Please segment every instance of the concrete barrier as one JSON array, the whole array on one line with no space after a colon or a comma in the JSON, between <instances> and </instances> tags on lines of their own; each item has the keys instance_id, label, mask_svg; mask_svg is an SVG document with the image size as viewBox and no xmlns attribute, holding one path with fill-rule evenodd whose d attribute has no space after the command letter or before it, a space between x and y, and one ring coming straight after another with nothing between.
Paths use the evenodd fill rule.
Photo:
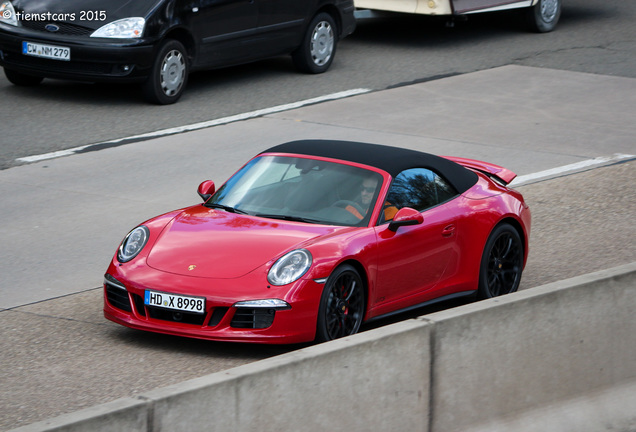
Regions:
<instances>
[{"instance_id":1,"label":"concrete barrier","mask_svg":"<svg viewBox=\"0 0 636 432\"><path fill-rule=\"evenodd\" d=\"M475 427L467 428L462 432L568 432L572 431L577 432L636 432L636 380L631 380L625 384L619 385L593 392L587 392L576 398L534 409L529 409L516 415L494 418Z\"/></svg>"},{"instance_id":2,"label":"concrete barrier","mask_svg":"<svg viewBox=\"0 0 636 432\"><path fill-rule=\"evenodd\" d=\"M604 430L628 431L636 429L636 340L636 262L624 266L425 316L211 375L16 429L13 432L138 431L298 431L417 431L440 432Z\"/></svg>"},{"instance_id":3,"label":"concrete barrier","mask_svg":"<svg viewBox=\"0 0 636 432\"><path fill-rule=\"evenodd\" d=\"M142 398L137 399L131 398L125 398L57 417L52 419L31 424L13 430L22 432L33 431L94 432L112 432L116 431L137 432L144 432L152 430L148 423L151 406Z\"/></svg>"},{"instance_id":4,"label":"concrete barrier","mask_svg":"<svg viewBox=\"0 0 636 432\"><path fill-rule=\"evenodd\" d=\"M433 314L427 317L434 325L432 389L432 431L463 431L478 424L541 407L561 403L588 393L636 380L636 263L551 284L491 300Z\"/></svg>"},{"instance_id":5,"label":"concrete barrier","mask_svg":"<svg viewBox=\"0 0 636 432\"><path fill-rule=\"evenodd\" d=\"M428 390L430 338L428 324L416 321L410 321L322 346L318 346L241 367L188 383L187 387L177 386L146 393L154 403L154 431L177 431L187 424L187 430L204 431L302 431L425 430L429 397Z\"/></svg>"}]
</instances>

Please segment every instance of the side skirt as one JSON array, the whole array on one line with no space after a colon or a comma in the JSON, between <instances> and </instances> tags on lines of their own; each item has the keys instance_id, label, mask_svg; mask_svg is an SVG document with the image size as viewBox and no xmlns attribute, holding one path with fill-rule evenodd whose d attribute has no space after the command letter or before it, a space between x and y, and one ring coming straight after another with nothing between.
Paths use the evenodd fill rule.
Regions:
<instances>
[{"instance_id":1,"label":"side skirt","mask_svg":"<svg viewBox=\"0 0 636 432\"><path fill-rule=\"evenodd\" d=\"M390 317L415 310L421 308L442 302L451 300L470 296L476 294L478 290L474 290L470 291L466 291L452 294L434 299L405 308L374 317L364 322L364 324L372 323L372 322Z\"/></svg>"}]
</instances>

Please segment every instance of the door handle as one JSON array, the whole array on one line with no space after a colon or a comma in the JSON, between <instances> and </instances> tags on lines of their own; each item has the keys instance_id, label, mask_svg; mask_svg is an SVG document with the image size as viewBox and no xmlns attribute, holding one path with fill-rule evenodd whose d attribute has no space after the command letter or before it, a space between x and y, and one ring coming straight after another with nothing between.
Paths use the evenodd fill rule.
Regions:
<instances>
[{"instance_id":1,"label":"door handle","mask_svg":"<svg viewBox=\"0 0 636 432\"><path fill-rule=\"evenodd\" d=\"M442 232L442 236L448 238L448 237L452 237L455 233L456 229L456 225L452 224L445 227Z\"/></svg>"}]
</instances>

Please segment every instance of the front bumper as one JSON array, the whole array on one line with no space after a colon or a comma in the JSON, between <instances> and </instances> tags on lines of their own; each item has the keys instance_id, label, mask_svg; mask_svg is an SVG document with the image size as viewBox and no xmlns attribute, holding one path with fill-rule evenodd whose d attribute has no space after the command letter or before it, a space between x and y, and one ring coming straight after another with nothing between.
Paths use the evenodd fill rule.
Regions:
<instances>
[{"instance_id":1,"label":"front bumper","mask_svg":"<svg viewBox=\"0 0 636 432\"><path fill-rule=\"evenodd\" d=\"M221 341L279 344L308 342L314 340L319 302L323 286L312 280L300 280L288 287L255 289L250 287L263 286L261 278L255 275L247 275L241 278L226 280L197 278L171 275L146 268L142 278L135 278L134 282L111 266L107 274L115 278L116 282L104 281L104 315L107 319L130 328L192 338ZM206 297L205 314L190 314L152 307L144 304L145 289L176 294ZM287 309L265 308L233 307L236 302L248 300L261 300L267 298L282 298L292 307Z\"/></svg>"},{"instance_id":2,"label":"front bumper","mask_svg":"<svg viewBox=\"0 0 636 432\"><path fill-rule=\"evenodd\" d=\"M154 49L154 41L143 39L108 40L86 36L54 35L46 32L0 24L0 65L14 71L30 75L51 78L97 82L137 82L146 79L152 65ZM70 61L33 57L22 53L23 41L46 45L61 46L71 49Z\"/></svg>"}]
</instances>

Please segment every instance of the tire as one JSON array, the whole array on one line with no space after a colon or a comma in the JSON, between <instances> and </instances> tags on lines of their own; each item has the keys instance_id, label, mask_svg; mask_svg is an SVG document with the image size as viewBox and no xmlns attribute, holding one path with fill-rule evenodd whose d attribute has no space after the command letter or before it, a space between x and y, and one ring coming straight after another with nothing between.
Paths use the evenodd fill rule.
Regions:
<instances>
[{"instance_id":1,"label":"tire","mask_svg":"<svg viewBox=\"0 0 636 432\"><path fill-rule=\"evenodd\" d=\"M25 74L8 69L5 68L4 70L6 78L13 84L19 86L27 87L39 85L42 81L43 77L34 76Z\"/></svg>"},{"instance_id":2,"label":"tire","mask_svg":"<svg viewBox=\"0 0 636 432\"><path fill-rule=\"evenodd\" d=\"M561 13L561 0L539 0L539 2L534 6L526 10L526 20L530 29L533 31L541 33L553 31L559 20Z\"/></svg>"},{"instance_id":3,"label":"tire","mask_svg":"<svg viewBox=\"0 0 636 432\"><path fill-rule=\"evenodd\" d=\"M328 70L332 63L336 52L338 33L337 25L331 15L327 13L319 13L311 22L307 30L300 47L292 53L292 58L295 65L298 70L305 73L317 74L322 73Z\"/></svg>"},{"instance_id":4,"label":"tire","mask_svg":"<svg viewBox=\"0 0 636 432\"><path fill-rule=\"evenodd\" d=\"M142 90L145 98L148 102L163 105L175 103L181 96L186 86L189 73L189 64L186 49L179 41L173 40L167 40L160 46L149 76L142 86Z\"/></svg>"},{"instance_id":5,"label":"tire","mask_svg":"<svg viewBox=\"0 0 636 432\"><path fill-rule=\"evenodd\" d=\"M351 335L358 332L364 316L365 306L365 289L361 277L355 269L347 264L337 268L329 277L325 285L321 298L317 323L316 341L324 342Z\"/></svg>"},{"instance_id":6,"label":"tire","mask_svg":"<svg viewBox=\"0 0 636 432\"><path fill-rule=\"evenodd\" d=\"M524 247L519 233L511 225L504 223L496 227L487 240L481 260L478 293L478 299L484 299L491 298L517 291L522 276L524 257Z\"/></svg>"}]
</instances>

